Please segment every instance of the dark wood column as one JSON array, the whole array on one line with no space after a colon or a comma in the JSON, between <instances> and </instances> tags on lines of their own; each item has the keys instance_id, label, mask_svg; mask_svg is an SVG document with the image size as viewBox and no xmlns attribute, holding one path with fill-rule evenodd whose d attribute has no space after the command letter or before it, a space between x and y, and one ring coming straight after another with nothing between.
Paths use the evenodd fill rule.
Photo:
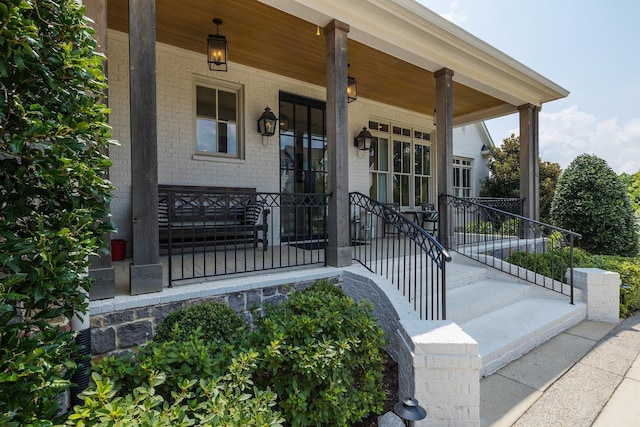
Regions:
<instances>
[{"instance_id":1,"label":"dark wood column","mask_svg":"<svg viewBox=\"0 0 640 427\"><path fill-rule=\"evenodd\" d=\"M520 194L524 199L523 217L539 220L539 183L540 179L539 168L539 127L538 129L539 107L529 104L518 107L520 116Z\"/></svg>"},{"instance_id":2,"label":"dark wood column","mask_svg":"<svg viewBox=\"0 0 640 427\"><path fill-rule=\"evenodd\" d=\"M112 265L110 255L107 254L96 257L92 257L89 273L94 279L94 283L90 291L90 299L94 300L99 299L110 298L115 295L115 270ZM85 15L93 20L91 25L95 32L93 36L97 43L97 52L104 54L107 58L107 0L91 0L83 2L86 7ZM105 59L104 64L104 74L108 75L107 61ZM103 153L108 156L109 154L109 148L105 146ZM109 236L106 236L107 244L109 244ZM106 176L108 179L108 170Z\"/></svg>"},{"instance_id":3,"label":"dark wood column","mask_svg":"<svg viewBox=\"0 0 640 427\"><path fill-rule=\"evenodd\" d=\"M347 71L348 59L347 50L349 25L334 20L323 29L326 39L326 81L327 101L326 108L328 179L328 188L330 194L328 208L328 247L326 252L327 264L333 266L343 266L350 265L352 260L352 249L349 245L349 195L348 172L348 128Z\"/></svg>"},{"instance_id":4,"label":"dark wood column","mask_svg":"<svg viewBox=\"0 0 640 427\"><path fill-rule=\"evenodd\" d=\"M162 291L162 266L159 261L159 251L157 169L156 57L155 0L129 0L129 37L131 160L132 232L133 263L130 272L130 291L133 295L137 294Z\"/></svg>"},{"instance_id":5,"label":"dark wood column","mask_svg":"<svg viewBox=\"0 0 640 427\"><path fill-rule=\"evenodd\" d=\"M437 195L453 194L453 144L452 121L453 117L452 108L452 80L454 71L444 68L433 73L436 80L436 153ZM452 209L447 205L439 205L439 215L438 240L446 249L452 248L455 239L452 217Z\"/></svg>"}]
</instances>

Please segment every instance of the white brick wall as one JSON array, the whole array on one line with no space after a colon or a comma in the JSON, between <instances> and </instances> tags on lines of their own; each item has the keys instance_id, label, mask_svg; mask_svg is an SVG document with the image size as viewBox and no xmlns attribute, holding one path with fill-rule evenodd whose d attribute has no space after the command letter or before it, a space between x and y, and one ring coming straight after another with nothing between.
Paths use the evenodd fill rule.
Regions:
<instances>
[{"instance_id":1,"label":"white brick wall","mask_svg":"<svg viewBox=\"0 0 640 427\"><path fill-rule=\"evenodd\" d=\"M616 323L619 321L620 288L621 282L619 273L606 271L596 268L576 268L574 271L574 286L582 290L582 298L587 304L587 316L588 320Z\"/></svg>"},{"instance_id":2,"label":"white brick wall","mask_svg":"<svg viewBox=\"0 0 640 427\"><path fill-rule=\"evenodd\" d=\"M208 68L204 54L199 54L158 43L156 54L157 78L158 178L159 184L178 184L255 187L259 191L279 191L279 145L276 137L270 137L268 146L264 147L255 127L256 120L267 105L278 115L279 90L323 101L327 96L324 88L237 64L231 63L228 72L212 72ZM217 79L244 85L245 156L243 160L217 159L209 161L194 159L193 78ZM110 156L114 163L110 175L116 189L112 206L113 219L119 231L117 238L130 239L131 223L130 183L131 179L128 56L128 35L110 30L108 43L109 103L111 108L110 123L113 129L113 137L121 146L111 147ZM349 190L368 194L370 185L368 154L358 159L358 150L353 145L353 139L371 119L381 119L427 128L433 128L431 117L392 107L360 97L348 106L349 122L348 143L349 149ZM473 141L475 151L480 152L477 142ZM435 169L432 177L438 177Z\"/></svg>"},{"instance_id":3,"label":"white brick wall","mask_svg":"<svg viewBox=\"0 0 640 427\"><path fill-rule=\"evenodd\" d=\"M479 386L481 362L476 341L468 335L457 324L447 321L422 321L408 303L387 280L367 271L363 267L354 265L346 269L342 274L344 291L355 300L369 300L373 305L375 314L390 341L389 352L398 363L399 377L399 399L414 396L427 411L428 417L414 425L423 426L478 427L480 423L479 407L480 397L480 390Z\"/></svg>"}]
</instances>

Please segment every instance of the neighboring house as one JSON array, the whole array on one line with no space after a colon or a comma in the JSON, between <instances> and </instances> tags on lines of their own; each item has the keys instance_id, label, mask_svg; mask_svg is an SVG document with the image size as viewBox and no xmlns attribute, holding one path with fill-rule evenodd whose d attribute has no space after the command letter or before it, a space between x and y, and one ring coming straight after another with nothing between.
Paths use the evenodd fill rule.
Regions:
<instances>
[{"instance_id":1,"label":"neighboring house","mask_svg":"<svg viewBox=\"0 0 640 427\"><path fill-rule=\"evenodd\" d=\"M489 154L489 149L494 147L494 143L484 122L479 122L468 125L464 125L453 129L453 154L454 158L453 195L459 197L480 197L481 181L489 177L489 170L488 166Z\"/></svg>"}]
</instances>

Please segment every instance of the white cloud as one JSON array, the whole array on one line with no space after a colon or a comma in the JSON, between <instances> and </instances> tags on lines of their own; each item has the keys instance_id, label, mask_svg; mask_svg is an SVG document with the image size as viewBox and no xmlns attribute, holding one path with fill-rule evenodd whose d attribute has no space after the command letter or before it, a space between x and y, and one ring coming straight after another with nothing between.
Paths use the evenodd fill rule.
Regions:
<instances>
[{"instance_id":1,"label":"white cloud","mask_svg":"<svg viewBox=\"0 0 640 427\"><path fill-rule=\"evenodd\" d=\"M593 115L579 110L576 105L556 113L540 112L540 156L543 161L550 161L559 163L563 169L580 154L593 154L607 161L608 165L618 173L634 173L640 170L640 118L631 120L623 124L619 124L615 118L611 119L600 120Z\"/></svg>"},{"instance_id":2,"label":"white cloud","mask_svg":"<svg viewBox=\"0 0 640 427\"><path fill-rule=\"evenodd\" d=\"M460 0L453 0L450 5L448 13L442 13L441 16L446 19L454 23L459 26L466 22L467 18L463 11L461 9Z\"/></svg>"}]
</instances>

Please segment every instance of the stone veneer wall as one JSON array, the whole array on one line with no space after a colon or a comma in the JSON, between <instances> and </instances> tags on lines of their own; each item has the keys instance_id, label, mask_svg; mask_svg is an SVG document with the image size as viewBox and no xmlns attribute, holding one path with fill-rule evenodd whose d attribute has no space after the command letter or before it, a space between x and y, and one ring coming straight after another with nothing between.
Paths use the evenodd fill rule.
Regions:
<instances>
[{"instance_id":1,"label":"stone veneer wall","mask_svg":"<svg viewBox=\"0 0 640 427\"><path fill-rule=\"evenodd\" d=\"M130 351L153 338L158 324L170 313L182 307L196 304L206 301L216 301L227 305L238 313L244 316L246 322L250 324L255 316L259 316L266 305L273 304L286 299L287 295L294 290L304 289L314 283L318 278L310 280L303 280L294 283L247 289L230 292L226 289L221 293L216 293L214 288L210 295L203 295L176 301L153 304L153 297L149 298L150 305L139 307L133 307L115 311L91 315L91 346L94 359ZM324 277L333 284L340 285L340 278L336 276Z\"/></svg>"}]
</instances>

